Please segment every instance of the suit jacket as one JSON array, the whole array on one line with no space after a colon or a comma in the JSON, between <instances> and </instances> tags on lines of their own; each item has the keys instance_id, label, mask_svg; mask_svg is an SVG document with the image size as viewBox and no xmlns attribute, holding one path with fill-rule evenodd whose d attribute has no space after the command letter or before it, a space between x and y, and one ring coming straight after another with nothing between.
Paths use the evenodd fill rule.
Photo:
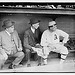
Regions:
<instances>
[{"instance_id":1,"label":"suit jacket","mask_svg":"<svg viewBox=\"0 0 75 75\"><path fill-rule=\"evenodd\" d=\"M0 53L6 52L8 54L12 53L11 52L12 42L11 44L11 39L7 33L6 31L1 31L0 34ZM15 30L13 34L12 33L13 39L14 40L17 50L19 47L22 51L22 46L21 41L16 30Z\"/></svg>"},{"instance_id":2,"label":"suit jacket","mask_svg":"<svg viewBox=\"0 0 75 75\"><path fill-rule=\"evenodd\" d=\"M33 33L31 30L31 28L29 28L25 31L24 36L24 47L30 49L32 48L30 47L34 47L37 43L40 43L41 35L41 33L39 27L36 31L36 33Z\"/></svg>"}]
</instances>

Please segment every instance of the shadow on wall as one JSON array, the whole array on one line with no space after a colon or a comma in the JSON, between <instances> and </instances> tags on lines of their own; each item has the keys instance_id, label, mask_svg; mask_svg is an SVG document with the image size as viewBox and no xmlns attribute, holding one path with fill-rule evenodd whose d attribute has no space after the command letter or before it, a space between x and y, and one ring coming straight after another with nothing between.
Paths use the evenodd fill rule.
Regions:
<instances>
[{"instance_id":1,"label":"shadow on wall","mask_svg":"<svg viewBox=\"0 0 75 75\"><path fill-rule=\"evenodd\" d=\"M17 33L22 34L29 26L30 28L29 22L30 18L34 17L36 19L41 20L40 24L40 28L42 32L46 29L47 29L48 21L48 19L51 20L53 19L46 17L47 16L36 14L38 15L34 14L0 14L0 32L2 30L1 25L2 27L2 21L6 19L10 19L14 21L15 21L15 29L19 32Z\"/></svg>"},{"instance_id":2,"label":"shadow on wall","mask_svg":"<svg viewBox=\"0 0 75 75\"><path fill-rule=\"evenodd\" d=\"M50 22L53 18L57 18L55 20L57 23L58 28L63 30L69 34L74 37L73 35L75 34L75 17L70 15L66 16L67 15L53 15L39 14L6 14L8 13L4 14L2 14L4 13L0 14L0 31L2 31L3 30L1 26L2 26L2 21L6 19L10 19L14 21L15 21L15 28L19 34L20 37L23 42L23 38L24 32L28 27L30 27L29 23L28 25L30 18L35 17L33 18L37 19L41 21L40 24L40 28L41 32L42 32L47 29L48 23L49 20Z\"/></svg>"},{"instance_id":3,"label":"shadow on wall","mask_svg":"<svg viewBox=\"0 0 75 75\"><path fill-rule=\"evenodd\" d=\"M30 18L35 17L33 18L37 19L41 21L40 24L40 28L41 32L42 32L47 29L48 21L48 19L51 20L53 19L47 17L43 15L35 14L0 14L0 31L4 30L3 29L2 26L2 22L6 19L10 19L14 21L15 21L15 28L17 31L19 35L22 42L23 45L24 30L25 31L29 26L30 28L29 20L30 22Z\"/></svg>"}]
</instances>

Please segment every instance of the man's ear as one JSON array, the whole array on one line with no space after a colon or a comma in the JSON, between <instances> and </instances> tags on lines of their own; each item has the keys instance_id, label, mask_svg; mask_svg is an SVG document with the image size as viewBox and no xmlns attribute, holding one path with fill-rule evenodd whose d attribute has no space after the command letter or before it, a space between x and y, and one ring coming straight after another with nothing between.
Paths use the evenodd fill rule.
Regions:
<instances>
[{"instance_id":1,"label":"man's ear","mask_svg":"<svg viewBox=\"0 0 75 75\"><path fill-rule=\"evenodd\" d=\"M8 28L4 28L7 30L8 30Z\"/></svg>"}]
</instances>

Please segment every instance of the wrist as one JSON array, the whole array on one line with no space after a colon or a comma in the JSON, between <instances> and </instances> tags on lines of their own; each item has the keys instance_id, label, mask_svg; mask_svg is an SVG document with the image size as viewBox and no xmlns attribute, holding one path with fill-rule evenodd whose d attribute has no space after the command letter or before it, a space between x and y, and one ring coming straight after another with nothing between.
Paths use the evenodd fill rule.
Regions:
<instances>
[{"instance_id":1,"label":"wrist","mask_svg":"<svg viewBox=\"0 0 75 75\"><path fill-rule=\"evenodd\" d=\"M59 43L62 45L64 45L64 43L62 42Z\"/></svg>"},{"instance_id":2,"label":"wrist","mask_svg":"<svg viewBox=\"0 0 75 75\"><path fill-rule=\"evenodd\" d=\"M64 44L67 43L63 41L62 43Z\"/></svg>"},{"instance_id":3,"label":"wrist","mask_svg":"<svg viewBox=\"0 0 75 75\"><path fill-rule=\"evenodd\" d=\"M22 51L22 48L18 48L18 51Z\"/></svg>"}]
</instances>

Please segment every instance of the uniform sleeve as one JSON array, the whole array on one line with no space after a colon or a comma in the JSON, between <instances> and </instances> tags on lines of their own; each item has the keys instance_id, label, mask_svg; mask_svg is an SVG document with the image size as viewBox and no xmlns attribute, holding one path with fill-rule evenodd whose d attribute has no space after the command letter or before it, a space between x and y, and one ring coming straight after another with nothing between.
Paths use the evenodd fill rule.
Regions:
<instances>
[{"instance_id":1,"label":"uniform sleeve","mask_svg":"<svg viewBox=\"0 0 75 75\"><path fill-rule=\"evenodd\" d=\"M26 31L24 34L24 40L23 44L24 42L24 47L29 49L33 48L29 45L28 41L29 37L29 33Z\"/></svg>"},{"instance_id":2,"label":"uniform sleeve","mask_svg":"<svg viewBox=\"0 0 75 75\"><path fill-rule=\"evenodd\" d=\"M47 33L45 32L43 32L41 39L41 44L40 42L41 46L48 46L49 43L47 41Z\"/></svg>"},{"instance_id":3,"label":"uniform sleeve","mask_svg":"<svg viewBox=\"0 0 75 75\"><path fill-rule=\"evenodd\" d=\"M63 42L63 43L67 43L67 42L69 39L69 34L68 34L65 32L61 30L60 29L59 34L60 36L64 37Z\"/></svg>"}]
</instances>

